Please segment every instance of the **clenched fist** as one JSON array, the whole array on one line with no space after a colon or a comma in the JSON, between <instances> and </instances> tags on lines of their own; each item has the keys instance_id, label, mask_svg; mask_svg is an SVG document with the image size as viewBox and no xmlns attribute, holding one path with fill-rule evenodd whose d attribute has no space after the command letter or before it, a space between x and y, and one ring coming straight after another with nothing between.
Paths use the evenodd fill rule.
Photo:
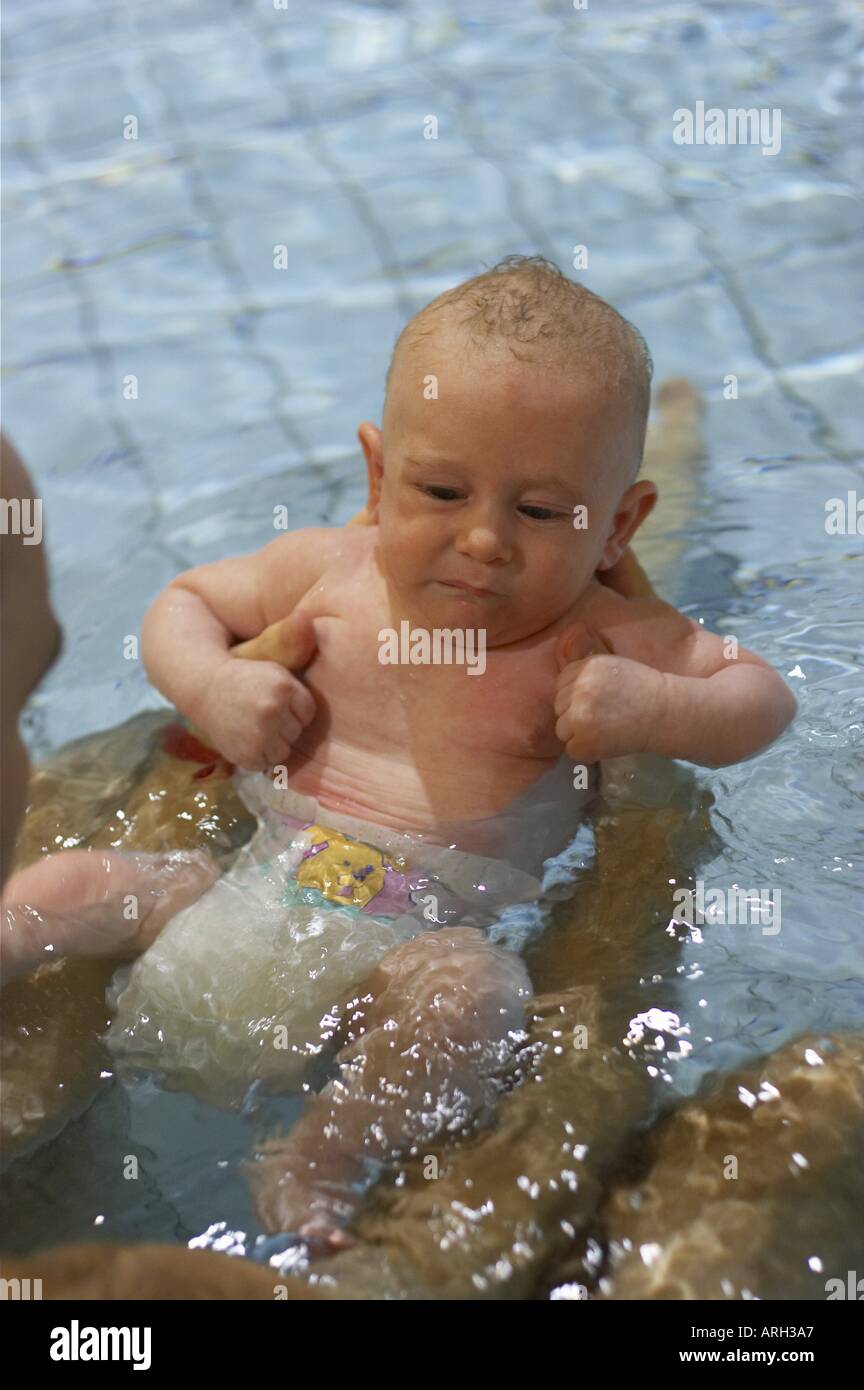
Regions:
<instances>
[{"instance_id":1,"label":"clenched fist","mask_svg":"<svg viewBox=\"0 0 864 1390\"><path fill-rule=\"evenodd\" d=\"M569 756L579 763L590 763L647 750L651 740L651 732L663 697L664 679L662 673L640 663L614 654L599 635L583 625L575 624L559 636L556 653L559 669L554 708L557 716L556 735L565 746Z\"/></svg>"},{"instance_id":2,"label":"clenched fist","mask_svg":"<svg viewBox=\"0 0 864 1390\"><path fill-rule=\"evenodd\" d=\"M310 691L290 670L303 670L310 662L316 647L313 623L304 612L297 612L266 629L260 637L236 646L215 673L195 712L195 722L207 739L229 762L252 771L263 771L286 762L300 734L316 715L316 703Z\"/></svg>"}]
</instances>

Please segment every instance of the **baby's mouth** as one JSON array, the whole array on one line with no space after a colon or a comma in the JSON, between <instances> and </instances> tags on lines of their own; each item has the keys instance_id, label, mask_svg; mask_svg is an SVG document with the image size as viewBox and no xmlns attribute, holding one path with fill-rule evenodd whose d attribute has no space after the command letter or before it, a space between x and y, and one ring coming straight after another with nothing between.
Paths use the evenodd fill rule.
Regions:
<instances>
[{"instance_id":1,"label":"baby's mouth","mask_svg":"<svg viewBox=\"0 0 864 1390\"><path fill-rule=\"evenodd\" d=\"M439 581L442 585L464 592L478 596L490 596L495 595L496 591L468 584L463 581L457 581Z\"/></svg>"}]
</instances>

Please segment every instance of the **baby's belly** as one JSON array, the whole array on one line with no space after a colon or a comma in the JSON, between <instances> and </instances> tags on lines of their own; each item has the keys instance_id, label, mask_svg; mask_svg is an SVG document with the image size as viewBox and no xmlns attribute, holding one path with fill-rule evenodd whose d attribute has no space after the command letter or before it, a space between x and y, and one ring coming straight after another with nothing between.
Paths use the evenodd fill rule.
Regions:
<instances>
[{"instance_id":1,"label":"baby's belly","mask_svg":"<svg viewBox=\"0 0 864 1390\"><path fill-rule=\"evenodd\" d=\"M554 765L555 759L529 761L513 758L482 758L482 765L472 768L470 755L463 751L455 757L429 755L420 761L408 760L397 749L376 751L328 739L310 755L297 748L287 767L287 780L294 790L317 797L322 806L409 832L427 834L454 821L477 821L498 815Z\"/></svg>"},{"instance_id":2,"label":"baby's belly","mask_svg":"<svg viewBox=\"0 0 864 1390\"><path fill-rule=\"evenodd\" d=\"M588 791L574 789L570 764L566 757L528 760L523 758L477 759L483 768L473 768L471 755L463 752L454 762L441 758L438 765L408 762L396 754L389 756L333 741L319 745L313 758L296 749L286 770L288 785L299 793L317 798L322 808L366 820L440 844L452 845L469 853L504 859L535 874L543 859L560 851L574 836L597 784L593 775Z\"/></svg>"}]
</instances>

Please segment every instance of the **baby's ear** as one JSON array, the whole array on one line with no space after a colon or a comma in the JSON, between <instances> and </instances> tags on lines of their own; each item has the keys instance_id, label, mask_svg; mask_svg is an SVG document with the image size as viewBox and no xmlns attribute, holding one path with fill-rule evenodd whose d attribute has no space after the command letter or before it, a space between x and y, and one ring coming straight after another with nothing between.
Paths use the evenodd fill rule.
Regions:
<instances>
[{"instance_id":1,"label":"baby's ear","mask_svg":"<svg viewBox=\"0 0 864 1390\"><path fill-rule=\"evenodd\" d=\"M622 496L616 509L612 529L607 539L601 559L597 566L598 571L610 569L617 563L629 545L633 537L656 505L658 493L656 485L648 480L642 480L631 485Z\"/></svg>"},{"instance_id":2,"label":"baby's ear","mask_svg":"<svg viewBox=\"0 0 864 1390\"><path fill-rule=\"evenodd\" d=\"M366 463L368 480L368 497L365 512L365 524L377 524L383 473L383 454L382 437L380 429L372 423L367 421L360 424L357 432Z\"/></svg>"}]
</instances>

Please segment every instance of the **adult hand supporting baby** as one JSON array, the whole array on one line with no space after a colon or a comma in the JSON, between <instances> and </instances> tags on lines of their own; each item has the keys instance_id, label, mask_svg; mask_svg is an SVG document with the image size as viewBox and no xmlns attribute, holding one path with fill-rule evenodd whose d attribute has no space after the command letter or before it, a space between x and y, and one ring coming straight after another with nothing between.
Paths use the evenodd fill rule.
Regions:
<instances>
[{"instance_id":1,"label":"adult hand supporting baby","mask_svg":"<svg viewBox=\"0 0 864 1390\"><path fill-rule=\"evenodd\" d=\"M267 627L256 637L240 643L231 648L230 655L250 660L275 662L289 671L302 671L311 661L317 646L313 622L305 612L299 610Z\"/></svg>"},{"instance_id":2,"label":"adult hand supporting baby","mask_svg":"<svg viewBox=\"0 0 864 1390\"><path fill-rule=\"evenodd\" d=\"M566 628L559 636L555 650L559 671L554 708L557 716L556 735L576 762L588 764L645 750L648 743L657 699L663 683L662 674L638 662L615 654L599 633L578 622Z\"/></svg>"},{"instance_id":3,"label":"adult hand supporting baby","mask_svg":"<svg viewBox=\"0 0 864 1390\"><path fill-rule=\"evenodd\" d=\"M656 591L632 548L628 546L623 552L615 565L604 571L598 571L596 577L600 582L626 598L645 597L656 597Z\"/></svg>"}]
</instances>

